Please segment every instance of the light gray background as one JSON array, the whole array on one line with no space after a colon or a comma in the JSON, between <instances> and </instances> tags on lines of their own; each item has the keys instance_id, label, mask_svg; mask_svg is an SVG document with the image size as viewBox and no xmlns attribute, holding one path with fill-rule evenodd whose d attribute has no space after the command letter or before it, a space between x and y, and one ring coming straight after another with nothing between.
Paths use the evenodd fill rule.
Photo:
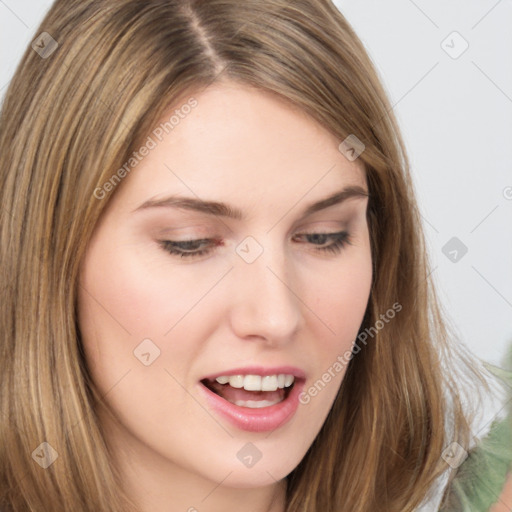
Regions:
<instances>
[{"instance_id":1,"label":"light gray background","mask_svg":"<svg viewBox=\"0 0 512 512\"><path fill-rule=\"evenodd\" d=\"M460 0L454 1L428 0L337 0L337 5L358 33L378 69L399 120L408 150L429 246L433 271L431 277L437 285L442 302L462 340L480 357L492 363L499 363L507 345L512 343L512 33L512 0ZM0 0L0 97L2 97L24 49L36 38L38 26L52 2L45 0ZM456 237L469 249L465 256L458 250L455 263L443 253L443 247L452 237ZM470 45L463 54L453 59L466 44Z\"/></svg>"}]
</instances>

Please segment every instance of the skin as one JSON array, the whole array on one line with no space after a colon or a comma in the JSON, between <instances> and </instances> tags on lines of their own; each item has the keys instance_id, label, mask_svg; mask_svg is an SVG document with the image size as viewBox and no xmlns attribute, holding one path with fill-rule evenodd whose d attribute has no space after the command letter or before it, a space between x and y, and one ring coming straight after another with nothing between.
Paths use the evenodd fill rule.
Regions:
<instances>
[{"instance_id":1,"label":"skin","mask_svg":"<svg viewBox=\"0 0 512 512\"><path fill-rule=\"evenodd\" d=\"M492 507L489 512L510 512L512 509L512 472L509 472L507 479L501 494L498 501Z\"/></svg>"},{"instance_id":2,"label":"skin","mask_svg":"<svg viewBox=\"0 0 512 512\"><path fill-rule=\"evenodd\" d=\"M166 136L120 184L98 223L81 266L78 301L80 330L88 367L95 383L118 421L114 421L100 408L100 420L127 490L143 511L238 512L242 501L247 512L284 511L285 477L298 465L318 433L332 405L346 370L341 371L306 405L301 404L292 420L269 434L239 430L209 408L199 392L200 378L223 370L257 364L263 366L294 365L306 372L306 390L354 343L368 302L372 276L369 234L366 218L367 198L353 198L303 218L303 208L351 184L368 189L361 160L350 161L337 149L340 141L304 113L268 93L227 82L219 82L194 95L199 105ZM243 210L243 221L164 206L134 211L147 200L172 194L222 201ZM187 260L167 253L157 241L215 238L223 241L208 254ZM321 252L311 239L294 235L308 233L333 233L348 229L351 241L336 254ZM133 350L147 337L160 349L160 356L147 367L134 356ZM263 247L263 253L249 265L234 250L249 235ZM254 467L246 468L235 455L249 441L263 454Z\"/></svg>"}]
</instances>

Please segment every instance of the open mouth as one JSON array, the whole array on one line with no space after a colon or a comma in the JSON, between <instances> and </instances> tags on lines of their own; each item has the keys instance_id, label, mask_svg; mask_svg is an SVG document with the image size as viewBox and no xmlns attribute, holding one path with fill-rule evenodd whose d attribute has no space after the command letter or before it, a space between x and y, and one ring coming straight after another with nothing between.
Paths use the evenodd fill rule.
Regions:
<instances>
[{"instance_id":1,"label":"open mouth","mask_svg":"<svg viewBox=\"0 0 512 512\"><path fill-rule=\"evenodd\" d=\"M230 403L240 407L255 409L273 406L285 400L289 395L295 384L295 378L291 375L280 374L272 376L245 375L223 376L212 379L204 379L200 382L211 391Z\"/></svg>"}]
</instances>

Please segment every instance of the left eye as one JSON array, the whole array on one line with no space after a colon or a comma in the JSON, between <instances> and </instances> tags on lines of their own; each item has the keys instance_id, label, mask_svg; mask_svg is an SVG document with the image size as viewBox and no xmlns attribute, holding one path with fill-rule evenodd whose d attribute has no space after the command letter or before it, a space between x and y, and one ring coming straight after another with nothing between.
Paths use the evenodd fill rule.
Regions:
<instances>
[{"instance_id":1,"label":"left eye","mask_svg":"<svg viewBox=\"0 0 512 512\"><path fill-rule=\"evenodd\" d=\"M346 245L351 243L351 239L350 235L346 230L341 232L333 233L317 233L301 234L295 235L294 240L298 237L305 237L308 242L316 247L317 250L335 254L340 252ZM332 243L326 244L329 240Z\"/></svg>"},{"instance_id":2,"label":"left eye","mask_svg":"<svg viewBox=\"0 0 512 512\"><path fill-rule=\"evenodd\" d=\"M206 254L212 251L214 246L223 245L220 241L213 239L197 239L193 240L179 241L163 240L159 242L162 248L170 254L184 258L198 257ZM349 232L343 231L335 233L314 233L298 234L293 237L294 241L301 243L301 240L305 238L307 243L314 246L316 250L336 254L340 252L346 245L351 243L351 238Z\"/></svg>"}]
</instances>

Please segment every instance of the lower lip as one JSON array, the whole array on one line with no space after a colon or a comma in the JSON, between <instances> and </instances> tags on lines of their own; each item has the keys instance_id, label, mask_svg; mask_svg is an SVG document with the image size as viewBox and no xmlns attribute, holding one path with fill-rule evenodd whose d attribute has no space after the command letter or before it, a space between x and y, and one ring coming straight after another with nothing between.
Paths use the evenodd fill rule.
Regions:
<instances>
[{"instance_id":1,"label":"lower lip","mask_svg":"<svg viewBox=\"0 0 512 512\"><path fill-rule=\"evenodd\" d=\"M229 421L236 427L242 430L254 432L265 432L274 430L282 426L292 418L298 408L299 402L299 395L304 385L304 381L296 381L286 399L274 405L256 409L238 406L226 400L210 390L201 383L199 385L208 403L221 415Z\"/></svg>"}]
</instances>

